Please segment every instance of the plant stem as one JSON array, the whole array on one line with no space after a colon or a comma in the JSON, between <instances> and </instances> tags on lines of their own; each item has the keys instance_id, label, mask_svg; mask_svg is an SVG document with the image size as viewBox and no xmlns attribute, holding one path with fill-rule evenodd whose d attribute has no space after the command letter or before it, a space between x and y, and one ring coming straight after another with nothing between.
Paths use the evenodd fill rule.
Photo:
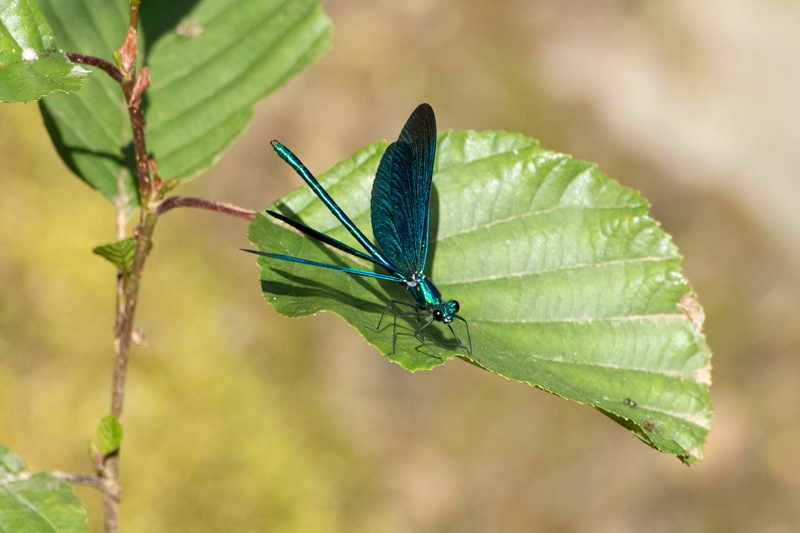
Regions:
<instances>
[{"instance_id":1,"label":"plant stem","mask_svg":"<svg viewBox=\"0 0 800 533\"><path fill-rule=\"evenodd\" d=\"M136 28L138 27L139 10L140 0L130 0L130 10L129 27Z\"/></svg>"},{"instance_id":2,"label":"plant stem","mask_svg":"<svg viewBox=\"0 0 800 533\"><path fill-rule=\"evenodd\" d=\"M112 383L111 413L118 419L122 419L125 394L125 386L132 336L132 331L141 280L158 214L142 210L142 218L136 233L136 248L134 254L132 271L124 285L123 292L123 305L119 306L114 333L115 360ZM118 484L120 469L120 457L118 451L104 457L101 475L96 477L99 481L89 483L83 478L71 480L75 482L88 484L97 488L101 491L103 502L105 532L110 533L119 532L119 505L121 490Z\"/></svg>"},{"instance_id":3,"label":"plant stem","mask_svg":"<svg viewBox=\"0 0 800 533\"><path fill-rule=\"evenodd\" d=\"M157 217L155 213L148 213L143 215L138 231L132 269L123 291L123 311L118 317L115 329L115 349L116 357L112 388L112 394L111 413L119 419L123 415L124 388L128 362L128 357L132 339L131 335L141 280Z\"/></svg>"},{"instance_id":4,"label":"plant stem","mask_svg":"<svg viewBox=\"0 0 800 533\"><path fill-rule=\"evenodd\" d=\"M216 202L200 198L174 196L166 199L157 205L156 213L161 214L176 207L194 207L232 215L252 221L255 217L256 211L226 203Z\"/></svg>"},{"instance_id":5,"label":"plant stem","mask_svg":"<svg viewBox=\"0 0 800 533\"><path fill-rule=\"evenodd\" d=\"M100 61L93 61L121 84L130 118L137 171L139 198L141 208L139 225L135 233L136 239L132 270L122 288L122 302L118 304L114 334L115 359L112 383L111 414L121 421L125 396L125 385L132 339L133 326L141 279L158 215L148 209L153 197L149 160L145 139L145 121L141 106L141 95L149 84L149 72L145 67L137 78L135 65L138 51L137 38L139 0L131 0L129 25L125 40L119 52L119 61L123 71L117 68L109 69ZM121 489L118 483L120 471L120 452L118 450L104 458L100 474L108 483L101 489L104 513L104 528L107 533L119 533L119 505Z\"/></svg>"},{"instance_id":6,"label":"plant stem","mask_svg":"<svg viewBox=\"0 0 800 533\"><path fill-rule=\"evenodd\" d=\"M189 197L171 197L158 203L154 202L161 193L161 183L149 158L145 138L145 120L141 107L141 96L149 84L149 71L145 66L137 77L135 65L137 53L137 31L139 16L139 0L131 0L129 26L125 40L119 51L118 66L96 57L73 53L66 53L70 61L100 68L121 85L130 119L137 172L140 212L140 222L134 233L136 240L132 270L126 280L118 273L117 289L118 298L114 331L114 348L115 356L112 383L111 414L121 421L124 407L126 378L132 339L133 325L144 266L149 252L156 223L161 214L176 207L192 207L206 209L239 217L252 221L255 217L255 211L224 203ZM55 472L56 477L72 483L92 486L101 492L103 502L104 526L106 533L119 533L119 505L121 498L121 488L119 484L120 464L120 453L118 449L102 459L102 464L95 475L84 475ZM124 232L126 218L124 205L119 205L118 234ZM151 176L151 168L156 176L154 188Z\"/></svg>"},{"instance_id":7,"label":"plant stem","mask_svg":"<svg viewBox=\"0 0 800 533\"><path fill-rule=\"evenodd\" d=\"M84 64L102 69L111 77L120 84L123 82L123 76L121 71L116 66L109 62L100 58L74 53L66 53L66 55L71 62Z\"/></svg>"},{"instance_id":8,"label":"plant stem","mask_svg":"<svg viewBox=\"0 0 800 533\"><path fill-rule=\"evenodd\" d=\"M109 492L113 492L108 486L108 481L96 475L88 474L75 474L57 471L54 471L50 473L55 477L61 480L69 483L89 486L101 491L109 490Z\"/></svg>"}]
</instances>

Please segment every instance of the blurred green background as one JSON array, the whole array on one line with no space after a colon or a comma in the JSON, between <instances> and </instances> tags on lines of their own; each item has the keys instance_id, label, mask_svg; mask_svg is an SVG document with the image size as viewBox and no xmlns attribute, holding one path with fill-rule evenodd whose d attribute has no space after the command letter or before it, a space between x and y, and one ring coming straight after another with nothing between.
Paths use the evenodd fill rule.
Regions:
<instances>
[{"instance_id":1,"label":"blurred green background","mask_svg":"<svg viewBox=\"0 0 800 533\"><path fill-rule=\"evenodd\" d=\"M302 183L269 149L268 140L279 137L317 174L377 138L394 138L411 110L423 100L433 104L441 129L503 129L537 137L545 148L598 163L603 173L643 193L685 257L684 270L705 308L708 341L714 353L712 399L716 412L703 463L689 468L649 448L600 413L455 361L433 371L410 374L379 356L346 323L329 314L297 320L277 316L261 297L255 260L237 249L247 245L245 221L197 210L173 210L161 219L145 274L136 324L146 335L150 347L133 349L128 379L122 456L123 528L127 531L767 531L796 531L800 520L800 179L800 2L787 0L601 1L381 1L324 3L334 25L333 50L316 65L259 106L249 130L212 171L176 191L260 209ZM67 172L49 141L35 105L0 105L0 442L23 455L32 470L90 471L85 443L109 409L115 272L90 249L115 237L115 211L105 200ZM92 530L101 531L100 497L90 489L76 489L89 508Z\"/></svg>"}]
</instances>

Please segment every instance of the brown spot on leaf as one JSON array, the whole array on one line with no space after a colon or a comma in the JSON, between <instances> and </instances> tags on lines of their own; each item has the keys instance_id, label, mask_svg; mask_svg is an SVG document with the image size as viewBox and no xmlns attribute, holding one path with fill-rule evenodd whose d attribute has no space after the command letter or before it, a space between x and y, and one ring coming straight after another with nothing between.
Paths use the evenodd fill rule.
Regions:
<instances>
[{"instance_id":1,"label":"brown spot on leaf","mask_svg":"<svg viewBox=\"0 0 800 533\"><path fill-rule=\"evenodd\" d=\"M702 326L705 319L704 311L698 302L696 293L693 291L688 291L677 304L677 307L682 310L690 320L698 333L702 333L703 331Z\"/></svg>"}]
</instances>

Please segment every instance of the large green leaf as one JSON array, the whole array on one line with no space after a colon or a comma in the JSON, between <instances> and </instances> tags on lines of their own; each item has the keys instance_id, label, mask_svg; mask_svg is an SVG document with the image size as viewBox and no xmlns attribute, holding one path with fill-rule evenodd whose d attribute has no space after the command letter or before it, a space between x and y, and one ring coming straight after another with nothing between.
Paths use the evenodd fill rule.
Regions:
<instances>
[{"instance_id":1,"label":"large green leaf","mask_svg":"<svg viewBox=\"0 0 800 533\"><path fill-rule=\"evenodd\" d=\"M431 245L428 260L429 275L446 299L455 298L461 303L460 315L469 321L473 352L459 356L488 370L596 408L625 426L650 445L690 463L701 460L704 440L710 424L710 350L688 314L681 310L691 303L690 287L680 272L681 257L669 237L647 213L646 199L604 176L593 165L542 150L534 139L502 132L450 132L439 135L432 200ZM299 317L327 309L343 317L384 354L391 353L394 335L391 312L379 330L375 329L389 300L413 302L401 285L315 267L260 257L262 288L266 299L282 314ZM320 177L320 181L358 226L370 234L369 207L372 181L386 142L379 142L364 148ZM252 224L248 238L261 250L369 270L373 266L303 237L262 213ZM387 356L408 370L427 369L441 364L430 348L449 359L458 352L452 333L440 323L427 327L424 345L414 337L415 319L399 316L395 352ZM354 240L305 185L275 204L274 208L357 248ZM468 337L463 325L454 321L455 332L463 342Z\"/></svg>"},{"instance_id":2,"label":"large green leaf","mask_svg":"<svg viewBox=\"0 0 800 533\"><path fill-rule=\"evenodd\" d=\"M254 105L316 60L330 46L330 23L318 6L319 0L153 0L141 3L140 53L150 70L151 85L143 100L148 150L157 163L161 179L189 179L213 165L243 130L252 117ZM104 73L97 70L77 97L54 95L44 100L41 108L48 128L64 161L82 179L117 205L133 208L138 202L128 116L120 87ZM68 51L112 60L112 51L122 45L128 21L127 3L102 0L39 0L61 44Z\"/></svg>"},{"instance_id":3,"label":"large green leaf","mask_svg":"<svg viewBox=\"0 0 800 533\"><path fill-rule=\"evenodd\" d=\"M80 90L83 81L88 71L69 62L66 56L57 48L54 36L44 17L33 0L17 0L0 4L0 102L25 102L37 99L56 91L73 92Z\"/></svg>"},{"instance_id":4,"label":"large green leaf","mask_svg":"<svg viewBox=\"0 0 800 533\"><path fill-rule=\"evenodd\" d=\"M47 473L28 473L22 457L0 444L0 531L38 533L75 533L88 531L86 510L69 484L59 480Z\"/></svg>"}]
</instances>

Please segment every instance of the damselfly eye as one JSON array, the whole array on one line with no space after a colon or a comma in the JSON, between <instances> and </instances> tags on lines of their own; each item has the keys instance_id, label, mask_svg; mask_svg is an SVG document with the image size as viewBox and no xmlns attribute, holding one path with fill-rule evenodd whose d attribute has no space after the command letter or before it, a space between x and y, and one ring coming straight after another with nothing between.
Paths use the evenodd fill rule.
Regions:
<instances>
[{"instance_id":1,"label":"damselfly eye","mask_svg":"<svg viewBox=\"0 0 800 533\"><path fill-rule=\"evenodd\" d=\"M444 315L442 311L438 309L437 309L433 311L432 315L435 321L443 321L444 319Z\"/></svg>"},{"instance_id":2,"label":"damselfly eye","mask_svg":"<svg viewBox=\"0 0 800 533\"><path fill-rule=\"evenodd\" d=\"M459 312L460 306L458 302L459 301L454 300L452 302L452 306L453 312L454 314Z\"/></svg>"}]
</instances>

